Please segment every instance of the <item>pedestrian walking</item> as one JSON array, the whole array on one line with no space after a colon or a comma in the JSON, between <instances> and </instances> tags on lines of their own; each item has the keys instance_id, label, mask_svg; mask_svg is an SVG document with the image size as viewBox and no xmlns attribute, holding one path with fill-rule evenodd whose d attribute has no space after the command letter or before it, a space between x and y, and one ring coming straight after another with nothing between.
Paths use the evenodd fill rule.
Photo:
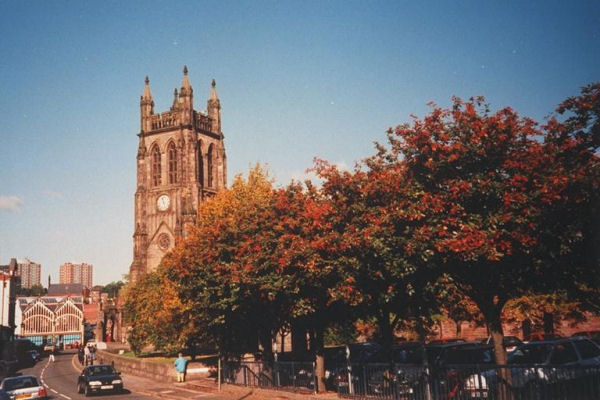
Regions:
<instances>
[{"instance_id":1,"label":"pedestrian walking","mask_svg":"<svg viewBox=\"0 0 600 400\"><path fill-rule=\"evenodd\" d=\"M53 348L50 353L49 359L51 362L55 362L55 349Z\"/></svg>"},{"instance_id":2,"label":"pedestrian walking","mask_svg":"<svg viewBox=\"0 0 600 400\"><path fill-rule=\"evenodd\" d=\"M94 365L95 356L96 350L96 346L94 345L95 346L91 346L90 351L90 365Z\"/></svg>"},{"instance_id":3,"label":"pedestrian walking","mask_svg":"<svg viewBox=\"0 0 600 400\"><path fill-rule=\"evenodd\" d=\"M185 375L187 363L187 361L183 356L183 355L180 351L178 354L178 358L176 359L174 363L177 375L177 382L184 382L185 380Z\"/></svg>"},{"instance_id":4,"label":"pedestrian walking","mask_svg":"<svg viewBox=\"0 0 600 400\"><path fill-rule=\"evenodd\" d=\"M90 359L90 350L89 346L85 346L84 349L84 354L85 366L89 365Z\"/></svg>"}]
</instances>

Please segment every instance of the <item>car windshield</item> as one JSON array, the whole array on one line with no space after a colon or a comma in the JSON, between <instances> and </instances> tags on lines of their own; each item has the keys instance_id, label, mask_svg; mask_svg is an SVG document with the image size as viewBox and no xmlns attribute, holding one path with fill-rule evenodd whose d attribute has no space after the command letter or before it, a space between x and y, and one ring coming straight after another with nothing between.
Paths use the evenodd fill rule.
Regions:
<instances>
[{"instance_id":1,"label":"car windshield","mask_svg":"<svg viewBox=\"0 0 600 400\"><path fill-rule=\"evenodd\" d=\"M553 345L549 343L535 343L533 344L525 345L515 350L508 358L508 363L513 364L537 364L546 363L548 359L548 356L552 350Z\"/></svg>"},{"instance_id":2,"label":"car windshield","mask_svg":"<svg viewBox=\"0 0 600 400\"><path fill-rule=\"evenodd\" d=\"M10 379L5 381L3 385L5 391L11 391L20 389L25 388L35 387L39 386L36 377L22 377L17 379Z\"/></svg>"},{"instance_id":3,"label":"car windshield","mask_svg":"<svg viewBox=\"0 0 600 400\"><path fill-rule=\"evenodd\" d=\"M99 366L89 367L89 374L92 375L114 374L114 370L111 366L105 365L101 365L103 366Z\"/></svg>"}]
</instances>

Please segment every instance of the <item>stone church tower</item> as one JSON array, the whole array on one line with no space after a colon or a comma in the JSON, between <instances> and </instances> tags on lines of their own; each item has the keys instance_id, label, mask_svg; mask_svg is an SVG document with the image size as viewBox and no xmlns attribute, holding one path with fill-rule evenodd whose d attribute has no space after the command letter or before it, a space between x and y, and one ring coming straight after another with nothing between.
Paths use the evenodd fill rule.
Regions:
<instances>
[{"instance_id":1,"label":"stone church tower","mask_svg":"<svg viewBox=\"0 0 600 400\"><path fill-rule=\"evenodd\" d=\"M185 66L180 90L175 89L173 103L169 111L155 114L153 97L150 90L148 77L140 100L141 120L137 158L137 189L135 195L135 205L134 258L130 268L130 280L135 283L141 274L155 270L166 252L172 249L177 240L186 235L186 228L195 223L198 207L201 202L226 186L226 158L221 124L220 103L213 79L206 115L193 109L193 91L188 78L188 70Z\"/></svg>"}]
</instances>

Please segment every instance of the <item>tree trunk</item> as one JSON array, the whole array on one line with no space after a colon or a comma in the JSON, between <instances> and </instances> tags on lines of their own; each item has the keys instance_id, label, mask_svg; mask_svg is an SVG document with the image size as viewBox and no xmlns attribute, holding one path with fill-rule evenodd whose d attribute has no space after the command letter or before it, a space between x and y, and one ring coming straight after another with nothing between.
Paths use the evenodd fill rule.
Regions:
<instances>
[{"instance_id":1,"label":"tree trunk","mask_svg":"<svg viewBox=\"0 0 600 400\"><path fill-rule=\"evenodd\" d=\"M393 345L393 337L394 339L393 327L390 321L390 312L386 310L382 310L378 315L378 322L382 343L384 350L385 348L384 354L391 354L391 350Z\"/></svg>"},{"instance_id":2,"label":"tree trunk","mask_svg":"<svg viewBox=\"0 0 600 400\"><path fill-rule=\"evenodd\" d=\"M531 335L531 322L529 319L525 319L522 323L522 330L523 340L529 340L529 339Z\"/></svg>"},{"instance_id":3,"label":"tree trunk","mask_svg":"<svg viewBox=\"0 0 600 400\"><path fill-rule=\"evenodd\" d=\"M486 319L489 331L493 342L495 359L497 364L503 366L507 365L507 354L503 344L503 330L501 320L501 313L504 303L497 302L493 302L487 306L489 307L480 307ZM497 398L500 400L512 400L512 377L509 369L505 368L498 368L497 374L498 378Z\"/></svg>"},{"instance_id":4,"label":"tree trunk","mask_svg":"<svg viewBox=\"0 0 600 400\"><path fill-rule=\"evenodd\" d=\"M456 338L460 338L462 334L462 321L455 321L456 329Z\"/></svg>"},{"instance_id":5,"label":"tree trunk","mask_svg":"<svg viewBox=\"0 0 600 400\"><path fill-rule=\"evenodd\" d=\"M315 328L315 345L314 349L315 353L315 372L317 388L317 392L321 393L326 391L325 382L325 371L324 348L324 327L319 326Z\"/></svg>"},{"instance_id":6,"label":"tree trunk","mask_svg":"<svg viewBox=\"0 0 600 400\"><path fill-rule=\"evenodd\" d=\"M543 323L544 333L548 335L553 335L554 333L554 320L553 315L552 313L544 312L543 317Z\"/></svg>"}]
</instances>

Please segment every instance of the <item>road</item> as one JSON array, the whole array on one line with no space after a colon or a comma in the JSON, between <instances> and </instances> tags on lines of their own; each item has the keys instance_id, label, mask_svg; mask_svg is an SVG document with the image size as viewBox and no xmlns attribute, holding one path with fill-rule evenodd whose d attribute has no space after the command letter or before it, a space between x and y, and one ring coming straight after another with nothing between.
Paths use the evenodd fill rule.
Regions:
<instances>
[{"instance_id":1,"label":"road","mask_svg":"<svg viewBox=\"0 0 600 400\"><path fill-rule=\"evenodd\" d=\"M66 350L55 356L55 362L50 362L46 356L33 367L20 370L19 374L29 374L38 376L46 388L49 398L55 400L62 399L67 400L84 399L85 395L77 393L77 379L79 372L73 362L76 355L75 351ZM163 399L210 400L239 398L239 396L230 396L223 394L204 393L175 386L171 383L154 381L149 379L123 374L122 376L125 388L122 393L112 393L93 395L104 399L141 400L162 398Z\"/></svg>"},{"instance_id":2,"label":"road","mask_svg":"<svg viewBox=\"0 0 600 400\"><path fill-rule=\"evenodd\" d=\"M39 377L46 388L50 399L63 399L68 400L85 398L85 395L77 393L77 381L78 373L73 363L73 358L76 353L67 351L55 356L55 362L51 362L45 357L34 366L20 371L21 374L31 374ZM134 393L126 388L123 393L113 393L107 394L101 397L108 398L135 400L153 399L157 398L137 393ZM126 386L128 378L127 376L122 376Z\"/></svg>"}]
</instances>

